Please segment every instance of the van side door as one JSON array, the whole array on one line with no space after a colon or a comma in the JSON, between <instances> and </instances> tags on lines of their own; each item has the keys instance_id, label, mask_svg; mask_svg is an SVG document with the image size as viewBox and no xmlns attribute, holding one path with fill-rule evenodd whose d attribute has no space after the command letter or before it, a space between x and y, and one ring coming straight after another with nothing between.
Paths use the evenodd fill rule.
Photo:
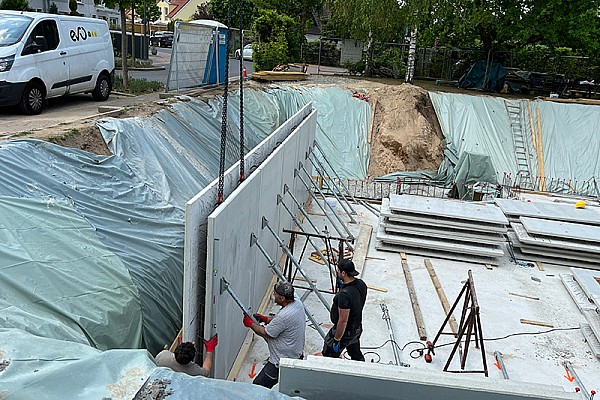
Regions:
<instances>
[{"instance_id":1,"label":"van side door","mask_svg":"<svg viewBox=\"0 0 600 400\"><path fill-rule=\"evenodd\" d=\"M46 88L46 97L55 97L66 93L68 82L68 69L64 52L60 48L60 39L56 20L52 19L44 19L37 23L27 38L21 54L22 59L31 67L34 67L37 71L36 75L43 81Z\"/></svg>"},{"instance_id":2,"label":"van side door","mask_svg":"<svg viewBox=\"0 0 600 400\"><path fill-rule=\"evenodd\" d=\"M90 91L94 89L99 72L96 67L104 56L102 50L106 44L100 30L101 22L74 20L65 20L60 20L61 33L65 38L69 69L69 93L76 93Z\"/></svg>"}]
</instances>

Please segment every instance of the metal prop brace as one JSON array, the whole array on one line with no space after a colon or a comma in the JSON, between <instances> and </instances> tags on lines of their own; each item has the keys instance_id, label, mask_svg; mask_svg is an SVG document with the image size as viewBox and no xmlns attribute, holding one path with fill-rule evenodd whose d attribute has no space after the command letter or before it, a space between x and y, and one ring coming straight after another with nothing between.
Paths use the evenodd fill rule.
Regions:
<instances>
[{"instance_id":1,"label":"metal prop brace","mask_svg":"<svg viewBox=\"0 0 600 400\"><path fill-rule=\"evenodd\" d=\"M321 176L322 180L326 184L328 189L334 196L338 201L346 213L349 217L352 223L356 223L352 215L356 215L357 213L352 207L349 203L346 198L343 194L339 189L337 185L326 172L323 168L318 166L315 162L316 157L310 157L310 148L308 153L307 153L305 158L309 160L315 169ZM338 192L343 197L344 201L338 196ZM328 183L331 182L332 186Z\"/></svg>"},{"instance_id":2,"label":"metal prop brace","mask_svg":"<svg viewBox=\"0 0 600 400\"><path fill-rule=\"evenodd\" d=\"M508 380L509 379L508 374L503 361L502 353L498 352L500 351L495 351L494 354L495 358L499 365L504 378L504 379Z\"/></svg>"},{"instance_id":3,"label":"metal prop brace","mask_svg":"<svg viewBox=\"0 0 600 400\"><path fill-rule=\"evenodd\" d=\"M325 196L318 186L319 186L313 179L311 175L305 168L300 161L299 167L306 175L309 179L312 185L317 191L322 198L324 202L331 211L333 216L335 217L350 238L353 238L353 236L340 217L335 211L331 205L325 200ZM323 210L326 215L328 214ZM307 189L310 191L310 188Z\"/></svg>"},{"instance_id":4,"label":"metal prop brace","mask_svg":"<svg viewBox=\"0 0 600 400\"><path fill-rule=\"evenodd\" d=\"M388 329L394 355L396 365L406 367L410 367L410 365L403 362L403 358L395 338L392 325L391 324L391 320L388 309L386 304L382 303L381 302L380 306L382 310L383 314L382 318L386 321Z\"/></svg>"},{"instance_id":5,"label":"metal prop brace","mask_svg":"<svg viewBox=\"0 0 600 400\"><path fill-rule=\"evenodd\" d=\"M323 158L334 174L340 183L342 187L343 187L354 202L358 203L357 199L354 196L343 182L342 180L333 167L326 156L325 153L316 140L314 142L314 146L318 149L321 154Z\"/></svg>"},{"instance_id":6,"label":"metal prop brace","mask_svg":"<svg viewBox=\"0 0 600 400\"><path fill-rule=\"evenodd\" d=\"M574 377L577 384L583 395L587 397L588 392L579 377L576 373L573 367L569 361L565 361L564 360L563 365L567 371L571 374L572 377Z\"/></svg>"},{"instance_id":7,"label":"metal prop brace","mask_svg":"<svg viewBox=\"0 0 600 400\"><path fill-rule=\"evenodd\" d=\"M303 206L296 198L290 190L289 192L289 188L286 183L285 185L284 183L284 191L283 189L284 195L288 192L290 196L298 208L298 209L309 223L316 233L320 231L312 221L310 217L306 212L303 207ZM326 244L325 241L324 239L324 244Z\"/></svg>"},{"instance_id":8,"label":"metal prop brace","mask_svg":"<svg viewBox=\"0 0 600 400\"><path fill-rule=\"evenodd\" d=\"M229 283L226 279L222 277L220 283L220 292L221 296L225 291L229 293L237 305L241 308L245 315L249 316L252 320L254 322L258 324L258 321L254 317L248 308L241 302L239 298L231 288Z\"/></svg>"},{"instance_id":9,"label":"metal prop brace","mask_svg":"<svg viewBox=\"0 0 600 400\"><path fill-rule=\"evenodd\" d=\"M279 278L281 281L288 282L284 275L273 259L269 255L267 251L264 248L259 242L257 237L252 232L251 237L251 242L250 246L256 245L267 260L271 269ZM314 326L317 331L324 340L326 335L325 333L315 319L306 306L304 306L305 313ZM301 300L303 300L307 297L303 296ZM311 289L305 293L310 293Z\"/></svg>"},{"instance_id":10,"label":"metal prop brace","mask_svg":"<svg viewBox=\"0 0 600 400\"><path fill-rule=\"evenodd\" d=\"M329 312L331 312L331 306L325 299L314 284L311 279L306 273L300 264L296 259L280 237L277 234L269 225L268 221L263 215L262 222L262 226L263 230L266 227L271 233L278 243L281 249L285 252L288 257L297 268L305 279L313 291Z\"/></svg>"}]
</instances>

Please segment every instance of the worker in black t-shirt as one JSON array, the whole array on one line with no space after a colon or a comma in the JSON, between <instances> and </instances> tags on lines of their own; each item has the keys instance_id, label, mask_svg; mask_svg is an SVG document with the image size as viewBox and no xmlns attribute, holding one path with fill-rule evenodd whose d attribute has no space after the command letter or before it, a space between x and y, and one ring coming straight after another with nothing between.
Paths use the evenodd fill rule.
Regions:
<instances>
[{"instance_id":1,"label":"worker in black t-shirt","mask_svg":"<svg viewBox=\"0 0 600 400\"><path fill-rule=\"evenodd\" d=\"M341 285L340 291L336 295L333 300L333 304L330 315L333 326L329 331L325 339L324 347L322 352L323 356L336 358L340 356L343 350L347 349L348 354L352 360L362 361L366 360L360 349L360 338L362 331L362 311L366 300L367 290L366 284L360 279L356 278L359 273L355 270L355 266L351 260L343 259L339 263L336 269L337 276Z\"/></svg>"}]
</instances>

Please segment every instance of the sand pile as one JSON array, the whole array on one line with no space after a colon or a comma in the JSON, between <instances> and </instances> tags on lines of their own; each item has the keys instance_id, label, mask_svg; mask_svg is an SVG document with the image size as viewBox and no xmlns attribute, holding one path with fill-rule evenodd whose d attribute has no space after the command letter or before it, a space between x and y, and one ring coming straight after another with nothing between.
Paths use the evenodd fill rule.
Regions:
<instances>
[{"instance_id":1,"label":"sand pile","mask_svg":"<svg viewBox=\"0 0 600 400\"><path fill-rule=\"evenodd\" d=\"M375 177L398 171L437 170L443 158L443 150L442 146L443 134L427 91L416 86L403 84L399 85L370 84L365 86L369 94L371 106L375 108L371 137L371 158L368 171L369 177Z\"/></svg>"}]
</instances>

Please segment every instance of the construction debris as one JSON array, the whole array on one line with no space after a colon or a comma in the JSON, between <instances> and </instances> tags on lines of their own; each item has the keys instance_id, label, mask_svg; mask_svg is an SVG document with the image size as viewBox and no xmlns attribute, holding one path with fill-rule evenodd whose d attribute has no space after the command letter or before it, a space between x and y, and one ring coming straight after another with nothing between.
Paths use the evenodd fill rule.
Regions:
<instances>
[{"instance_id":1,"label":"construction debris","mask_svg":"<svg viewBox=\"0 0 600 400\"><path fill-rule=\"evenodd\" d=\"M309 73L299 72L270 71L260 71L252 73L252 79L262 81L294 81L305 80L309 77Z\"/></svg>"}]
</instances>

